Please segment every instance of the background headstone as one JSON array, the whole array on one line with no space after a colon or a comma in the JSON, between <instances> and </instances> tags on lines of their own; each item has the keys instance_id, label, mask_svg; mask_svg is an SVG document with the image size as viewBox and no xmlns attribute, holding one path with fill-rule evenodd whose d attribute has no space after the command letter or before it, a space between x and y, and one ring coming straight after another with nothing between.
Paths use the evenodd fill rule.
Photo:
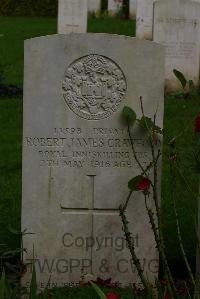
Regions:
<instances>
[{"instance_id":1,"label":"background headstone","mask_svg":"<svg viewBox=\"0 0 200 299\"><path fill-rule=\"evenodd\" d=\"M108 0L108 11L109 15L114 15L118 13L122 7L123 3L123 0Z\"/></svg>"},{"instance_id":2,"label":"background headstone","mask_svg":"<svg viewBox=\"0 0 200 299\"><path fill-rule=\"evenodd\" d=\"M29 263L33 256L32 250L34 245L36 268L39 288L43 288L51 276L51 283L62 285L71 281L78 282L82 274L93 273L95 277L110 278L125 284L138 282L138 277L131 263L131 257L123 238L122 227L118 209L119 205L124 202L129 192L127 184L132 177L141 173L134 160L126 123L121 116L124 105L132 107L140 118L141 114L139 97L142 96L146 113L151 118L157 110L157 123L161 128L163 123L164 59L164 49L160 45L127 37L103 34L74 34L72 35L57 35L31 39L25 42L24 102L23 189L22 218L22 230L26 229L30 234L24 236L24 246L27 250L24 256L24 263ZM135 239L136 251L150 282L154 282L158 269L158 256L153 235L146 210L142 192L137 192L130 202L127 212L130 229ZM137 154L144 167L152 161L149 147L143 130L136 125L133 137ZM31 271L29 266L23 280L23 285L29 286ZM153 207L152 198L149 198L149 207Z\"/></svg>"},{"instance_id":3,"label":"background headstone","mask_svg":"<svg viewBox=\"0 0 200 299\"><path fill-rule=\"evenodd\" d=\"M101 6L101 0L88 0L88 11L91 12L96 12L94 13L100 12Z\"/></svg>"},{"instance_id":4,"label":"background headstone","mask_svg":"<svg viewBox=\"0 0 200 299\"><path fill-rule=\"evenodd\" d=\"M164 0L155 2L154 15L154 41L164 45L166 49L166 65L165 69L166 87L168 91L178 90L182 87L179 82L173 74L173 69L177 69L183 73L188 80L192 80L197 85L199 81L199 68L200 60L199 62L200 52L199 46L200 44L199 40L200 34L200 4L196 2L185 0Z\"/></svg>"},{"instance_id":5,"label":"background headstone","mask_svg":"<svg viewBox=\"0 0 200 299\"><path fill-rule=\"evenodd\" d=\"M129 0L129 4L130 18L132 19L136 19L137 7L137 0Z\"/></svg>"},{"instance_id":6,"label":"background headstone","mask_svg":"<svg viewBox=\"0 0 200 299\"><path fill-rule=\"evenodd\" d=\"M87 0L59 0L58 17L58 32L59 34L78 33L86 33L87 31L87 11L88 13L87 6Z\"/></svg>"},{"instance_id":7,"label":"background headstone","mask_svg":"<svg viewBox=\"0 0 200 299\"><path fill-rule=\"evenodd\" d=\"M140 39L143 39L152 40L153 36L153 7L155 0L137 0L137 7L136 26L136 37Z\"/></svg>"}]
</instances>

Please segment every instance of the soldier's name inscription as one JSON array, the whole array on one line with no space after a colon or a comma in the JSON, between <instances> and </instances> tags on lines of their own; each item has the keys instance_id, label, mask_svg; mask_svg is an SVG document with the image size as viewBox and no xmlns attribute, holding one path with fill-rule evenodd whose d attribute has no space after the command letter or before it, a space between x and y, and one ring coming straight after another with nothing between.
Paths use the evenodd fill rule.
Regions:
<instances>
[{"instance_id":1,"label":"soldier's name inscription","mask_svg":"<svg viewBox=\"0 0 200 299\"><path fill-rule=\"evenodd\" d=\"M55 167L74 167L79 168L88 167L92 167L96 168L101 167L121 167L129 168L135 166L133 153L131 147L131 143L134 143L135 149L138 156L142 163L146 164L147 158L147 154L146 150L147 146L146 141L142 138L138 138L130 139L126 130L122 128L93 128L86 130L79 128L53 128L52 131L54 133L44 137L28 136L24 137L24 145L38 155L38 161L40 166Z\"/></svg>"}]
</instances>

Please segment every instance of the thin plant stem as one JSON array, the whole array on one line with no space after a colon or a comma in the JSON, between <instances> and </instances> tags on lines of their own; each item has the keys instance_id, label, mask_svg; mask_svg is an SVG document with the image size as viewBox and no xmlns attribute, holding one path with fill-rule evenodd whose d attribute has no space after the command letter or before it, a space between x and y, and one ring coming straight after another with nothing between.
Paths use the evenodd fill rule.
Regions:
<instances>
[{"instance_id":1,"label":"thin plant stem","mask_svg":"<svg viewBox=\"0 0 200 299\"><path fill-rule=\"evenodd\" d=\"M170 170L171 168L171 173L172 183L171 181L172 189L172 193L171 195L173 203L173 207L175 216L175 220L177 231L178 239L181 252L184 262L190 277L192 283L195 288L195 280L190 266L188 261L186 253L184 248L183 243L180 227L178 213L175 199L174 195L174 191L176 188L176 178L173 171L173 167L171 163Z\"/></svg>"},{"instance_id":2,"label":"thin plant stem","mask_svg":"<svg viewBox=\"0 0 200 299\"><path fill-rule=\"evenodd\" d=\"M140 168L142 172L142 175L146 175L144 176L148 177L148 175L147 171L152 167L153 167L153 163L152 161L146 169L142 166L142 165L137 156L137 153L136 153L132 137L131 134L129 121L128 123L128 131L129 137L131 144L132 150L134 157L134 158L136 162ZM159 151L158 150L158 154L156 158L156 162L158 161L161 155L161 152ZM153 185L151 181L150 182L150 183L153 189Z\"/></svg>"},{"instance_id":3,"label":"thin plant stem","mask_svg":"<svg viewBox=\"0 0 200 299\"><path fill-rule=\"evenodd\" d=\"M158 232L159 236L158 240L159 240L158 244L157 244L160 255L162 259L165 272L171 284L171 286L169 286L170 295L171 295L173 299L175 295L176 297L176 290L172 275L169 267L165 252L165 246L163 234L162 229L162 223L161 219L160 208L158 200L157 189L158 180L157 167L158 161L156 158L154 141L152 135L152 133L146 121L144 110L143 106L142 97L140 97L140 101L142 114L144 118L146 128L147 128L149 135L151 151L153 162L153 174L154 178L153 187L153 199L155 204L156 210L156 214L158 222ZM156 120L154 114L154 126Z\"/></svg>"},{"instance_id":4,"label":"thin plant stem","mask_svg":"<svg viewBox=\"0 0 200 299\"><path fill-rule=\"evenodd\" d=\"M134 146L134 144L132 138L130 129L130 125L128 121L128 131L129 137L131 144L133 154L136 161L142 171L142 173L146 175L147 176L146 172L140 161L137 156Z\"/></svg>"},{"instance_id":5,"label":"thin plant stem","mask_svg":"<svg viewBox=\"0 0 200 299\"><path fill-rule=\"evenodd\" d=\"M189 185L187 181L182 172L178 166L177 162L175 165L176 170L177 170L179 175L182 179L184 182L184 183L186 186L190 194L192 194L192 195L196 202L199 197L200 199L200 194L195 194Z\"/></svg>"},{"instance_id":6,"label":"thin plant stem","mask_svg":"<svg viewBox=\"0 0 200 299\"><path fill-rule=\"evenodd\" d=\"M124 207L121 204L119 208L120 213L120 217L122 221L124 234L125 234L125 238L127 243L127 245L131 254L131 256L133 260L133 262L137 270L139 276L144 288L149 292L151 292L150 287L148 282L145 278L143 272L143 270L141 266L140 261L137 256L135 250L135 248L133 240L131 236L131 234L128 227L128 222L125 213ZM129 194L130 196L130 193Z\"/></svg>"},{"instance_id":7,"label":"thin plant stem","mask_svg":"<svg viewBox=\"0 0 200 299\"><path fill-rule=\"evenodd\" d=\"M161 243L160 242L159 237L157 233L157 229L154 218L154 215L151 209L148 207L147 202L147 197L146 193L144 194L145 198L145 206L148 213L149 219L151 224L152 230L153 231L156 243L157 244Z\"/></svg>"},{"instance_id":8,"label":"thin plant stem","mask_svg":"<svg viewBox=\"0 0 200 299\"><path fill-rule=\"evenodd\" d=\"M120 207L123 209L124 213L125 211L126 210L130 199L132 194L133 194L133 190L131 190L128 195L124 205Z\"/></svg>"}]
</instances>

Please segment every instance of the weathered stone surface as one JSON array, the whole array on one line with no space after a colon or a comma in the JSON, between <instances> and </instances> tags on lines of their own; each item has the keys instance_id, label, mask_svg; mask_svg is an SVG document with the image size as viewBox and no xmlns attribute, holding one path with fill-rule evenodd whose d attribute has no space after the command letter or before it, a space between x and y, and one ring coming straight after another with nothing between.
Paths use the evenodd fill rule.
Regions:
<instances>
[{"instance_id":1,"label":"weathered stone surface","mask_svg":"<svg viewBox=\"0 0 200 299\"><path fill-rule=\"evenodd\" d=\"M153 36L152 37L153 31L153 7L155 0L138 0L137 3L137 7L136 26L136 37L140 38L138 39L143 39L152 40Z\"/></svg>"},{"instance_id":2,"label":"weathered stone surface","mask_svg":"<svg viewBox=\"0 0 200 299\"><path fill-rule=\"evenodd\" d=\"M59 0L58 17L58 32L59 34L78 33L86 33L87 31L87 0Z\"/></svg>"},{"instance_id":3,"label":"weathered stone surface","mask_svg":"<svg viewBox=\"0 0 200 299\"><path fill-rule=\"evenodd\" d=\"M134 160L126 124L121 116L124 105L130 106L141 116L139 96L142 96L146 113L151 118L157 110L157 124L163 126L164 48L154 43L116 35L98 34L72 34L70 35L56 35L32 39L25 42L24 105L23 158L23 184L22 227L32 234L24 236L24 247L28 249L24 256L24 262L29 263L32 258L33 244L35 249L35 263L39 288L44 287L51 274L51 284L61 285L71 282L78 282L82 274L93 273L95 277L110 278L125 284L138 282L138 276L131 264L131 258L122 233L118 209L119 205L124 202L128 194L127 182L134 176L141 173ZM127 213L138 256L144 266L144 271L152 283L157 274L158 258L153 234L150 227L142 193L138 192L131 200ZM136 126L133 137L137 154L143 166L149 165L150 151L143 131ZM23 279L23 284L28 286L31 274L30 267ZM148 205L153 206L151 197Z\"/></svg>"},{"instance_id":4,"label":"weathered stone surface","mask_svg":"<svg viewBox=\"0 0 200 299\"><path fill-rule=\"evenodd\" d=\"M118 13L121 8L122 8L123 0L108 0L108 12L110 15L114 15Z\"/></svg>"},{"instance_id":5,"label":"weathered stone surface","mask_svg":"<svg viewBox=\"0 0 200 299\"><path fill-rule=\"evenodd\" d=\"M178 90L182 87L179 82L173 74L173 69L177 69L185 75L187 79L193 80L196 85L199 81L199 66L200 48L199 50L200 23L199 19L200 13L200 4L196 2L185 0L164 0L155 2L154 17L154 41L164 45L166 49L166 65L165 70L166 86L168 91Z\"/></svg>"}]
</instances>

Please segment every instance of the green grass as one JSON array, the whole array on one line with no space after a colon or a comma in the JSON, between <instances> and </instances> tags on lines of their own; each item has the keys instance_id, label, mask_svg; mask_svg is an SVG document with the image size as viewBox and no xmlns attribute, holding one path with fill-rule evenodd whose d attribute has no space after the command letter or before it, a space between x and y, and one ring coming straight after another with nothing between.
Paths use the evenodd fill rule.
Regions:
<instances>
[{"instance_id":1,"label":"green grass","mask_svg":"<svg viewBox=\"0 0 200 299\"><path fill-rule=\"evenodd\" d=\"M88 24L88 32L102 33L100 32L107 33L118 34L131 36L135 36L135 23L134 21L126 20L122 20L118 19L118 20L111 18L106 17L106 18L99 19L101 18L90 18Z\"/></svg>"},{"instance_id":2,"label":"green grass","mask_svg":"<svg viewBox=\"0 0 200 299\"><path fill-rule=\"evenodd\" d=\"M0 17L0 69L3 69L5 74L6 83L12 84L23 85L23 48L24 40L35 37L44 35L55 34L57 29L57 24L55 18L15 17ZM100 33L101 32L130 35L133 36L135 32L135 22L127 20L116 20L112 18L105 18L101 19L95 18L89 18L88 25L88 31Z\"/></svg>"},{"instance_id":3,"label":"green grass","mask_svg":"<svg viewBox=\"0 0 200 299\"><path fill-rule=\"evenodd\" d=\"M1 142L0 151L0 233L1 239L0 244L7 244L14 249L18 240L17 238L10 235L9 230L10 227L20 230L20 211L21 206L20 202L21 196L21 168L22 146L22 101L18 99L0 99L0 138Z\"/></svg>"},{"instance_id":4,"label":"green grass","mask_svg":"<svg viewBox=\"0 0 200 299\"><path fill-rule=\"evenodd\" d=\"M198 193L198 179L195 171L195 167L193 155L195 139L194 136L194 120L197 114L200 110L200 99L175 99L172 97L166 97L165 102L165 110L164 127L168 136L172 137L176 137L178 152L178 162L182 172L189 183L190 186L194 193ZM180 249L177 240L177 235L175 227L173 208L171 197L171 191L173 187L173 182L171 176L169 158L169 152L168 139L165 138L164 146L163 161L162 188L162 201L164 220L164 230L166 238L167 252L171 261L171 265L177 273L179 266L182 262L182 258L180 256ZM174 190L176 197L180 221L181 231L183 235L185 249L193 264L195 261L195 229L194 216L197 212L195 200L192 198L191 193L188 192L184 182L179 178L177 181L177 185ZM180 275L184 273L183 269L180 268Z\"/></svg>"},{"instance_id":5,"label":"green grass","mask_svg":"<svg viewBox=\"0 0 200 299\"><path fill-rule=\"evenodd\" d=\"M23 56L24 40L34 37L50 34L56 33L56 20L51 18L34 18L22 17L24 18L16 17L0 17L0 64L0 68L4 70L5 75L6 83L22 85L23 83Z\"/></svg>"},{"instance_id":6,"label":"green grass","mask_svg":"<svg viewBox=\"0 0 200 299\"><path fill-rule=\"evenodd\" d=\"M0 233L1 239L0 243L5 243L14 248L16 246L17 238L12 236L8 231L9 225L20 230L21 183L22 118L22 101L19 99L0 99L0 176ZM0 67L4 70L6 83L22 85L23 81L23 41L28 38L56 33L56 19L50 18L6 17L0 17ZM190 182L192 190L197 191L197 177L194 171L192 155L193 147L193 121L196 115L200 110L200 101L195 99L176 99L169 97L165 99L165 117L164 124L170 137L178 135L187 126L182 137L178 139L177 145L180 149L180 162L182 171ZM167 140L165 140L164 151L163 182L162 187L164 219L164 230L167 242L167 253L172 265L177 271L177 265L182 263L179 253L179 247L177 242L172 204L170 198L171 182L169 169ZM190 259L194 264L195 252L195 241L194 228L192 214L195 213L195 204L191 197L190 193L186 191L184 182L178 181L176 192L184 241ZM135 23L131 21L125 21L108 18L100 19L90 18L88 26L89 32L106 32L130 35L134 35L135 29Z\"/></svg>"}]
</instances>

